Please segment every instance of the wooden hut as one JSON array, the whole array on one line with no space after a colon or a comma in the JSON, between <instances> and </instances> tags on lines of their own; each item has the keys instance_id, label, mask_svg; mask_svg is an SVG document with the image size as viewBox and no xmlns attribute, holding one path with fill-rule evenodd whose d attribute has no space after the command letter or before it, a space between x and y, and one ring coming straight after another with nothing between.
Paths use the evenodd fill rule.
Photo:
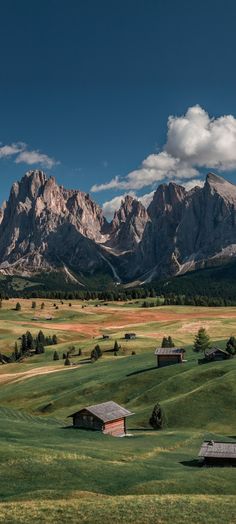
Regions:
<instances>
[{"instance_id":1,"label":"wooden hut","mask_svg":"<svg viewBox=\"0 0 236 524\"><path fill-rule=\"evenodd\" d=\"M213 347L205 351L205 359L208 361L221 361L230 358L230 354L225 350L222 349L218 347Z\"/></svg>"},{"instance_id":2,"label":"wooden hut","mask_svg":"<svg viewBox=\"0 0 236 524\"><path fill-rule=\"evenodd\" d=\"M126 333L125 335L125 339L128 340L132 340L136 339L136 334L134 333Z\"/></svg>"},{"instance_id":3,"label":"wooden hut","mask_svg":"<svg viewBox=\"0 0 236 524\"><path fill-rule=\"evenodd\" d=\"M126 417L131 416L133 413L112 401L110 401L103 403L89 406L78 411L69 416L73 418L73 426L77 428L96 430L103 432L105 434L109 434L115 436L124 436L126 433Z\"/></svg>"},{"instance_id":4,"label":"wooden hut","mask_svg":"<svg viewBox=\"0 0 236 524\"><path fill-rule=\"evenodd\" d=\"M203 465L216 466L236 466L236 443L227 442L223 442L210 440L211 441L204 441L199 452L198 457L200 458Z\"/></svg>"},{"instance_id":5,"label":"wooden hut","mask_svg":"<svg viewBox=\"0 0 236 524\"><path fill-rule=\"evenodd\" d=\"M162 367L175 364L179 364L183 362L183 353L186 351L182 348L158 348L155 350L155 354L157 358L157 367Z\"/></svg>"}]
</instances>

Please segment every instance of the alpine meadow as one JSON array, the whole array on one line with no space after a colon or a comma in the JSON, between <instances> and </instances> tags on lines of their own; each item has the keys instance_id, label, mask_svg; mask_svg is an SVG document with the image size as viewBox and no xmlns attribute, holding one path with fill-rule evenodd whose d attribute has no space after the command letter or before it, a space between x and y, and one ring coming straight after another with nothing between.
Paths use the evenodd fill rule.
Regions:
<instances>
[{"instance_id":1,"label":"alpine meadow","mask_svg":"<svg viewBox=\"0 0 236 524\"><path fill-rule=\"evenodd\" d=\"M0 205L0 524L236 524L236 102L235 33L236 9L235 0L85 0L0 0L0 172L1 176Z\"/></svg>"}]
</instances>

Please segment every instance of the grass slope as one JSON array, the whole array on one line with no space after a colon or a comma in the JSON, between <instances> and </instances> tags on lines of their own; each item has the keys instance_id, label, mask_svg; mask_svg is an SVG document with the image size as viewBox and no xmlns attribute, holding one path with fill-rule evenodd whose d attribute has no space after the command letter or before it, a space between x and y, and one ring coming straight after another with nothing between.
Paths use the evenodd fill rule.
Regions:
<instances>
[{"instance_id":1,"label":"grass slope","mask_svg":"<svg viewBox=\"0 0 236 524\"><path fill-rule=\"evenodd\" d=\"M195 355L188 344L195 328L204 319L218 344L224 346L227 334L235 325L235 309L217 310L198 308L153 308L152 318L143 323L142 312L138 313L139 323L135 328L139 338L135 341L123 343L123 335L137 318L137 305L98 310L91 305L83 312L79 303L73 305L73 312L66 306L56 311L54 320L57 324L60 344L56 347L60 352L72 342L84 352L77 367L65 369L61 360L56 365L59 372L47 373L56 364L51 361L53 348L47 348L45 354L33 357L21 364L12 364L0 367L0 472L0 522L22 523L41 522L103 522L112 515L113 522L161 523L177 522L220 524L223 520L226 524L233 523L236 509L236 468L199 468L196 458L203 438L231 440L236 437L236 359L199 366ZM128 420L128 427L133 436L119 439L93 432L78 430L68 427L71 423L68 415L82 406L112 399L135 412ZM161 369L156 369L153 351L156 342L155 332L161 337L164 331L186 346L186 363ZM26 301L20 313L4 309L0 311L0 328L7 332L10 348L15 338L27 325L31 327L30 303ZM82 365L82 360L99 338L99 330L111 332L111 341L99 341L103 349L109 349L116 337L124 347L116 358L112 353L104 353L101 359L93 364ZM164 431L156 432L151 429L148 422L155 401L160 401L165 413L166 425ZM28 378L21 373L38 370L46 373ZM45 305L48 311L53 307L50 302ZM70 330L65 329L65 323L70 322ZM93 333L96 327L98 333L93 340ZM134 348L137 354L131 355Z\"/></svg>"}]
</instances>

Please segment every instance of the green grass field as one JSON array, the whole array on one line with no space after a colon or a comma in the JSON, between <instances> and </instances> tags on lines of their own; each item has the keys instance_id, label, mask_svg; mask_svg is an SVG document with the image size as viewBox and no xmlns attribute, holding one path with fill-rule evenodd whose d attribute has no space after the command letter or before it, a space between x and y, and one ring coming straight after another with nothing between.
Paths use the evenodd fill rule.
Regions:
<instances>
[{"instance_id":1,"label":"green grass field","mask_svg":"<svg viewBox=\"0 0 236 524\"><path fill-rule=\"evenodd\" d=\"M14 311L15 301L6 301L0 311L0 352L10 354L18 337L28 329L35 334L40 329L49 334L57 333L59 342L56 348L60 355L72 345L82 349L82 356L71 358L77 366L65 368L63 360L53 361L52 357L55 346L49 346L44 354L28 358L24 362L0 366L0 498L0 522L15 523L101 523L105 521L117 523L165 523L228 524L236 522L236 468L203 468L198 466L197 455L203 438L236 440L236 359L199 366L192 345L194 335L201 324L207 328L214 342L224 347L226 339L232 334L236 334L236 308L211 308L162 307L145 310L135 303L96 307L96 302L90 302L82 309L82 303L62 304L58 301L46 301L43 312L37 299L37 311L31 310L31 301L21 300L21 312ZM116 438L98 433L73 429L69 415L81 407L112 399L136 413L128 419L128 429L132 436L124 438ZM176 343L186 347L185 363L161 369L155 368L154 350L164 335L171 335ZM148 421L156 401L160 402L165 414L165 429L157 432L150 427ZM98 341L104 352L101 359L93 364L82 364ZM135 331L138 339L126 342L123 335L127 331ZM106 351L113 348L115 339L122 345L118 356ZM109 333L110 340L101 340L102 333ZM54 318L50 322L45 319L49 314ZM38 315L40 320L31 320Z\"/></svg>"}]
</instances>

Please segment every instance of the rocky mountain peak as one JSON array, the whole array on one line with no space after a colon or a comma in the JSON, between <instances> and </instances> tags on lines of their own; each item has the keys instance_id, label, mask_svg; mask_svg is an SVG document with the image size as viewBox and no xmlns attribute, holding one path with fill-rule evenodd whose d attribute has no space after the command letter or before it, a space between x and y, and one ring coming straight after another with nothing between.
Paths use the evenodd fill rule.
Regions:
<instances>
[{"instance_id":1,"label":"rocky mountain peak","mask_svg":"<svg viewBox=\"0 0 236 524\"><path fill-rule=\"evenodd\" d=\"M171 213L173 209L178 208L184 201L187 193L184 187L177 184L171 182L167 185L168 184L163 184L159 186L154 194L153 199L148 208L148 213L151 218L156 218L161 215Z\"/></svg>"}]
</instances>

